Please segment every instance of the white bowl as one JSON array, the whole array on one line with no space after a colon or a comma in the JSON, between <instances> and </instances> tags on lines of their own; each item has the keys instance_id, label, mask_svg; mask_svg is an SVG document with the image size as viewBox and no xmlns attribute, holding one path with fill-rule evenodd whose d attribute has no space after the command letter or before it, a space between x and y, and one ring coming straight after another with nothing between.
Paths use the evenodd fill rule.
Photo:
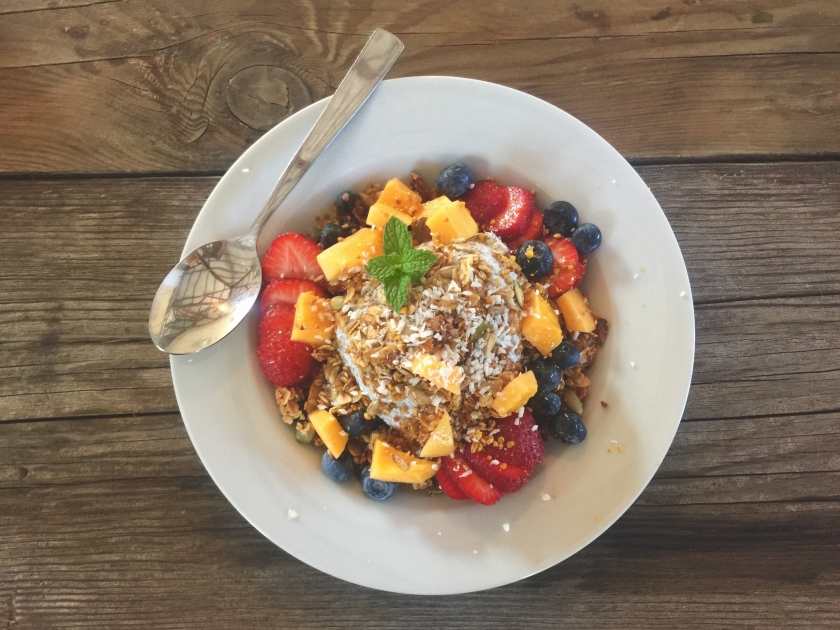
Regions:
<instances>
[{"instance_id":1,"label":"white bowl","mask_svg":"<svg viewBox=\"0 0 840 630\"><path fill-rule=\"evenodd\" d=\"M591 256L583 288L596 311L610 321L610 335L594 366L584 417L589 437L578 446L547 442L545 459L524 489L489 507L403 488L386 503L369 500L354 480L339 485L321 472L319 449L298 445L291 429L280 421L271 385L262 375L255 356L256 337L254 316L218 345L194 355L170 358L176 394L188 433L210 476L237 510L266 537L303 562L343 580L387 591L422 594L455 594L508 584L557 564L597 538L633 503L654 474L669 448L684 409L693 364L694 324L689 282L678 244L657 201L630 165L601 137L573 117L537 98L494 84L448 77L417 77L385 81L304 178L266 228L264 241L285 230L312 231L314 215L328 208L339 191L418 172L431 182L442 167L458 160L468 163L479 178L494 176L498 182L536 189L540 208L555 200L568 200L578 208L584 221L599 225L604 245ZM283 170L325 106L325 99L300 111L267 133L237 160L207 200L189 236L184 252L206 242L244 233Z\"/></svg>"}]
</instances>

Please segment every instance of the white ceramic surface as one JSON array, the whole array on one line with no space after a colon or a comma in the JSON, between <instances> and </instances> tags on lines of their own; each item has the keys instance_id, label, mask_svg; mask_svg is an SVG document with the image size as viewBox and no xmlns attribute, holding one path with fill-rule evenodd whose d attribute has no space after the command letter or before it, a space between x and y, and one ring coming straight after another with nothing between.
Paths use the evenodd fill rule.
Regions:
<instances>
[{"instance_id":1,"label":"white ceramic surface","mask_svg":"<svg viewBox=\"0 0 840 630\"><path fill-rule=\"evenodd\" d=\"M441 167L458 160L470 164L477 176L536 189L540 207L560 198L576 205L584 221L596 223L603 232L603 246L591 256L583 287L596 311L610 321L610 335L590 374L592 382L584 416L589 435L580 446L548 442L545 459L526 487L489 508L403 488L385 504L368 499L354 480L338 485L320 470L320 449L299 446L290 429L279 420L271 384L262 376L255 356L256 320L253 314L230 337L194 356L171 357L171 366L179 405L192 442L213 480L239 512L263 534L293 556L326 573L360 585L401 593L452 594L505 585L555 565L600 536L634 501L653 476L669 448L683 412L693 364L694 320L689 282L678 244L654 196L629 164L601 137L570 115L532 96L494 84L448 77L418 77L386 81L317 162L267 226L264 241L288 230L312 231L314 215L329 207L337 192L417 171L431 182ZM327 101L319 101L289 118L258 140L228 171L206 202L187 240L185 253L206 241L243 234ZM289 520L290 508L300 515Z\"/></svg>"}]
</instances>

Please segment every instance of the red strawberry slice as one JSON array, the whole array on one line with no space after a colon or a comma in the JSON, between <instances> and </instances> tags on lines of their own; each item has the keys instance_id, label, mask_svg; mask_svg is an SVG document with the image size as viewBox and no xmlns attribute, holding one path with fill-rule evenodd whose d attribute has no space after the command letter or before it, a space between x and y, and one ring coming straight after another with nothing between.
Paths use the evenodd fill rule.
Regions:
<instances>
[{"instance_id":1,"label":"red strawberry slice","mask_svg":"<svg viewBox=\"0 0 840 630\"><path fill-rule=\"evenodd\" d=\"M271 244L262 262L262 280L265 285L276 279L286 278L307 280L321 284L326 285L323 272L316 258L323 250L315 241L299 233L286 233L278 236Z\"/></svg>"},{"instance_id":2,"label":"red strawberry slice","mask_svg":"<svg viewBox=\"0 0 840 630\"><path fill-rule=\"evenodd\" d=\"M273 281L264 288L262 294L260 301L260 309L262 313L272 306L280 304L288 305L294 307L299 295L306 292L314 292L318 297L327 298L327 293L320 286L310 281L284 278Z\"/></svg>"},{"instance_id":3,"label":"red strawberry slice","mask_svg":"<svg viewBox=\"0 0 840 630\"><path fill-rule=\"evenodd\" d=\"M499 461L492 456L482 451L473 452L468 448L462 451L462 455L468 464L473 470L490 483L505 493L513 493L523 488L530 476L531 471L521 467Z\"/></svg>"},{"instance_id":4,"label":"red strawberry slice","mask_svg":"<svg viewBox=\"0 0 840 630\"><path fill-rule=\"evenodd\" d=\"M529 475L542 460L544 456L544 446L542 438L536 427L532 414L526 410L521 418L514 414L500 420L496 420L496 427L500 432L495 436L504 438L505 447L501 448L493 446L485 447L481 453L503 463L524 469Z\"/></svg>"},{"instance_id":5,"label":"red strawberry slice","mask_svg":"<svg viewBox=\"0 0 840 630\"><path fill-rule=\"evenodd\" d=\"M543 235L543 213L536 210L532 214L531 219L523 234L518 238L508 244L511 250L514 251L525 242L529 240L541 240Z\"/></svg>"},{"instance_id":6,"label":"red strawberry slice","mask_svg":"<svg viewBox=\"0 0 840 630\"><path fill-rule=\"evenodd\" d=\"M259 324L257 356L264 374L279 387L291 387L301 384L309 375L314 360L311 354L311 346L290 339L295 310L292 306L279 304L269 308L261 317Z\"/></svg>"},{"instance_id":7,"label":"red strawberry slice","mask_svg":"<svg viewBox=\"0 0 840 630\"><path fill-rule=\"evenodd\" d=\"M555 298L575 287L580 283L584 275L586 266L586 260L577 250L569 239L552 237L547 237L544 241L552 251L554 258L554 264L553 269L547 281L547 286L549 297Z\"/></svg>"},{"instance_id":8,"label":"red strawberry slice","mask_svg":"<svg viewBox=\"0 0 840 630\"><path fill-rule=\"evenodd\" d=\"M452 478L443 465L436 474L436 478L442 491L451 498L457 500L466 500L470 498L467 494L462 491L460 487Z\"/></svg>"},{"instance_id":9,"label":"red strawberry slice","mask_svg":"<svg viewBox=\"0 0 840 630\"><path fill-rule=\"evenodd\" d=\"M488 229L504 241L511 241L521 236L529 225L533 214L536 210L533 195L528 191L519 187L507 186L507 202L503 212L489 223Z\"/></svg>"},{"instance_id":10,"label":"red strawberry slice","mask_svg":"<svg viewBox=\"0 0 840 630\"><path fill-rule=\"evenodd\" d=\"M442 464L453 480L465 494L478 503L489 506L495 504L504 494L472 470L458 452L442 459Z\"/></svg>"},{"instance_id":11,"label":"red strawberry slice","mask_svg":"<svg viewBox=\"0 0 840 630\"><path fill-rule=\"evenodd\" d=\"M470 212L473 218L483 230L487 229L489 223L503 212L507 204L507 194L505 188L490 180L482 180L475 183L473 187L460 197Z\"/></svg>"}]
</instances>

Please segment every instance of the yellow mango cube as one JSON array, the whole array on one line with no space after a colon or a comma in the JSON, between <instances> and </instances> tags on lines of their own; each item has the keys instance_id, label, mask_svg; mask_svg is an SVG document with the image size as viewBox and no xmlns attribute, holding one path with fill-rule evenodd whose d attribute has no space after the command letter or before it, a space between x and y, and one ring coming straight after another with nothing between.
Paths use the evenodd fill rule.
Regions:
<instances>
[{"instance_id":1,"label":"yellow mango cube","mask_svg":"<svg viewBox=\"0 0 840 630\"><path fill-rule=\"evenodd\" d=\"M405 452L399 451L378 439L374 445L370 469L370 478L381 481L397 483L422 483L434 476L439 468L439 464L434 462L417 458Z\"/></svg>"},{"instance_id":2,"label":"yellow mango cube","mask_svg":"<svg viewBox=\"0 0 840 630\"><path fill-rule=\"evenodd\" d=\"M596 329L596 319L585 300L583 295L577 288L573 288L565 293L557 299L557 303L563 316L566 327L569 331L576 332L582 332L589 333Z\"/></svg>"},{"instance_id":3,"label":"yellow mango cube","mask_svg":"<svg viewBox=\"0 0 840 630\"><path fill-rule=\"evenodd\" d=\"M437 387L446 390L455 395L460 395L460 384L464 378L464 373L462 367L446 364L433 356L425 353L417 353L412 361L411 371L415 374L427 380Z\"/></svg>"},{"instance_id":4,"label":"yellow mango cube","mask_svg":"<svg viewBox=\"0 0 840 630\"><path fill-rule=\"evenodd\" d=\"M514 380L507 384L497 396L491 405L491 409L500 417L505 417L516 411L525 405L529 399L533 397L537 392L538 386L535 375L532 371L528 371L517 376Z\"/></svg>"},{"instance_id":5,"label":"yellow mango cube","mask_svg":"<svg viewBox=\"0 0 840 630\"><path fill-rule=\"evenodd\" d=\"M451 419L448 413L444 412L427 441L420 452L420 456L424 458L429 458L444 457L449 455L454 452L455 448L453 432L452 433Z\"/></svg>"},{"instance_id":6,"label":"yellow mango cube","mask_svg":"<svg viewBox=\"0 0 840 630\"><path fill-rule=\"evenodd\" d=\"M422 200L420 195L397 178L388 181L377 201L377 203L385 205L410 215L414 215L422 209Z\"/></svg>"},{"instance_id":7,"label":"yellow mango cube","mask_svg":"<svg viewBox=\"0 0 840 630\"><path fill-rule=\"evenodd\" d=\"M523 306L524 314L521 325L522 335L546 357L563 341L563 334L558 317L551 304L536 291L532 289L526 293Z\"/></svg>"},{"instance_id":8,"label":"yellow mango cube","mask_svg":"<svg viewBox=\"0 0 840 630\"><path fill-rule=\"evenodd\" d=\"M429 217L438 210L449 207L453 203L447 196L440 196L423 204L421 209L415 216L416 219Z\"/></svg>"},{"instance_id":9,"label":"yellow mango cube","mask_svg":"<svg viewBox=\"0 0 840 630\"><path fill-rule=\"evenodd\" d=\"M441 197L427 204L434 204L429 213L425 215L427 225L435 241L441 244L445 244L457 239L465 239L474 236L478 233L478 226L463 202L459 201L451 201L445 197Z\"/></svg>"},{"instance_id":10,"label":"yellow mango cube","mask_svg":"<svg viewBox=\"0 0 840 630\"><path fill-rule=\"evenodd\" d=\"M406 213L384 204L380 202L376 202L369 210L367 218L367 224L374 227L383 228L391 216L394 216L401 220L404 224L409 225L414 221L413 217Z\"/></svg>"},{"instance_id":11,"label":"yellow mango cube","mask_svg":"<svg viewBox=\"0 0 840 630\"><path fill-rule=\"evenodd\" d=\"M335 319L334 312L330 305L328 300L318 296L313 292L306 292L299 295L295 305L295 312L291 336L291 340L309 344L313 347L317 348L333 340L335 329Z\"/></svg>"},{"instance_id":12,"label":"yellow mango cube","mask_svg":"<svg viewBox=\"0 0 840 630\"><path fill-rule=\"evenodd\" d=\"M308 418L316 432L334 458L338 458L344 450L349 438L348 434L343 429L335 417L327 411L320 409L308 414Z\"/></svg>"},{"instance_id":13,"label":"yellow mango cube","mask_svg":"<svg viewBox=\"0 0 840 630\"><path fill-rule=\"evenodd\" d=\"M355 233L317 255L317 260L328 282L332 281L342 276L355 267L363 267L368 260L383 253L383 231L370 228L362 228Z\"/></svg>"}]
</instances>

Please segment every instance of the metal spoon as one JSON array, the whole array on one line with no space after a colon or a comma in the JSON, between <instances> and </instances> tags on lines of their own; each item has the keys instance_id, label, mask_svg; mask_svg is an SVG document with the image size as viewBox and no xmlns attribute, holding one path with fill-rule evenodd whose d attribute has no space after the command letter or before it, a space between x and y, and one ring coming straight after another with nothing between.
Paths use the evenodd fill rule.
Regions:
<instances>
[{"instance_id":1,"label":"metal spoon","mask_svg":"<svg viewBox=\"0 0 840 630\"><path fill-rule=\"evenodd\" d=\"M190 354L214 344L231 332L242 320L254 304L260 291L262 278L260 261L257 252L257 240L262 228L312 164L358 110L387 73L403 49L402 41L387 31L378 28L371 36L306 139L284 172L247 234L233 239L216 241L200 246L175 266L162 283L154 298L149 319L149 327L152 340L159 349L170 354Z\"/></svg>"}]
</instances>

